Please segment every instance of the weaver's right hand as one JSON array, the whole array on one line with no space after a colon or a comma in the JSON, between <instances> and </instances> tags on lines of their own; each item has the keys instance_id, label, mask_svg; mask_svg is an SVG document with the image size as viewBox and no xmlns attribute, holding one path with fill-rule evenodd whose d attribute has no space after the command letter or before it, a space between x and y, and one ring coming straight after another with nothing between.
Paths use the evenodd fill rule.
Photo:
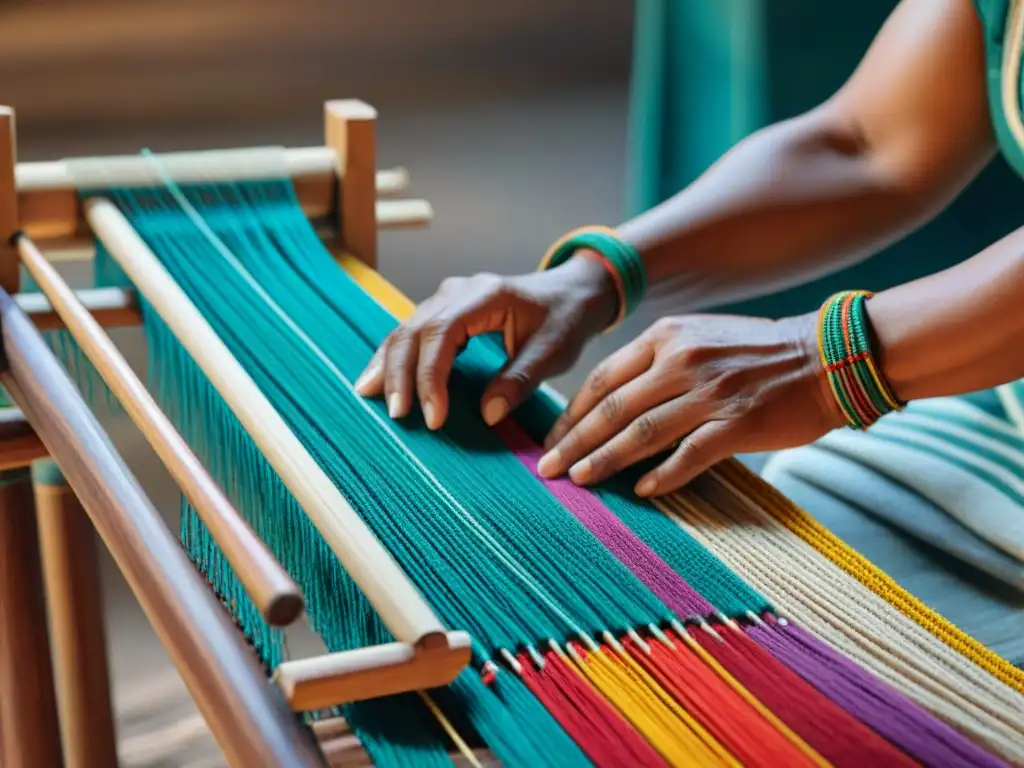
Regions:
<instances>
[{"instance_id":1,"label":"weaver's right hand","mask_svg":"<svg viewBox=\"0 0 1024 768\"><path fill-rule=\"evenodd\" d=\"M472 336L502 331L510 361L485 390L481 404L483 418L490 426L500 421L547 378L565 372L575 363L585 343L614 320L617 298L612 278L602 265L588 258L573 258L556 269L507 278L489 274L444 280L436 294L422 303L412 317L389 335L355 385L358 392L365 397L385 396L392 419L407 416L417 396L428 428L439 429L448 415L448 380L456 356Z\"/></svg>"}]
</instances>

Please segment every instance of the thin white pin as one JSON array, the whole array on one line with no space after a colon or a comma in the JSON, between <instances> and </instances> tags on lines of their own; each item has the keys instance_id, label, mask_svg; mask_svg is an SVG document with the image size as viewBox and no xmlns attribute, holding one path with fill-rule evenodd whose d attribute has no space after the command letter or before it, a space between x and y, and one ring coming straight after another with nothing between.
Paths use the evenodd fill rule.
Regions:
<instances>
[{"instance_id":1,"label":"thin white pin","mask_svg":"<svg viewBox=\"0 0 1024 768\"><path fill-rule=\"evenodd\" d=\"M549 639L547 642L548 647L560 657L561 659L566 660L568 658L565 652L559 644L553 639Z\"/></svg>"},{"instance_id":2,"label":"thin white pin","mask_svg":"<svg viewBox=\"0 0 1024 768\"><path fill-rule=\"evenodd\" d=\"M759 627L765 627L767 626L763 620L754 612L748 610L745 614L750 621L754 624Z\"/></svg>"},{"instance_id":3,"label":"thin white pin","mask_svg":"<svg viewBox=\"0 0 1024 768\"><path fill-rule=\"evenodd\" d=\"M649 656L652 652L650 646L634 629L630 628L626 631L631 640L642 650L644 654Z\"/></svg>"},{"instance_id":4,"label":"thin white pin","mask_svg":"<svg viewBox=\"0 0 1024 768\"><path fill-rule=\"evenodd\" d=\"M671 639L658 628L655 624L652 623L648 625L648 631L659 641L671 649L675 649L675 646Z\"/></svg>"},{"instance_id":5,"label":"thin white pin","mask_svg":"<svg viewBox=\"0 0 1024 768\"><path fill-rule=\"evenodd\" d=\"M513 670L516 675L521 677L523 672L522 666L512 653L506 649L503 648L498 651L509 667Z\"/></svg>"},{"instance_id":6,"label":"thin white pin","mask_svg":"<svg viewBox=\"0 0 1024 768\"><path fill-rule=\"evenodd\" d=\"M531 657L538 669L541 670L544 668L545 662L543 658L539 653L532 645L527 645L526 650Z\"/></svg>"},{"instance_id":7,"label":"thin white pin","mask_svg":"<svg viewBox=\"0 0 1024 768\"><path fill-rule=\"evenodd\" d=\"M716 639L716 641L724 643L724 640L718 632L705 620L702 617L700 620L700 627L706 632Z\"/></svg>"},{"instance_id":8,"label":"thin white pin","mask_svg":"<svg viewBox=\"0 0 1024 768\"><path fill-rule=\"evenodd\" d=\"M581 632L577 634L590 652L598 652L599 648L598 644L586 633Z\"/></svg>"},{"instance_id":9,"label":"thin white pin","mask_svg":"<svg viewBox=\"0 0 1024 768\"><path fill-rule=\"evenodd\" d=\"M570 644L567 647L569 655L577 662L583 664L584 660L580 654L576 651L575 647Z\"/></svg>"},{"instance_id":10,"label":"thin white pin","mask_svg":"<svg viewBox=\"0 0 1024 768\"><path fill-rule=\"evenodd\" d=\"M605 630L601 635L606 644L614 649L618 653L621 655L626 655L626 652L624 648L614 636L609 631Z\"/></svg>"},{"instance_id":11,"label":"thin white pin","mask_svg":"<svg viewBox=\"0 0 1024 768\"><path fill-rule=\"evenodd\" d=\"M672 630L685 639L690 637L688 632L686 628L676 619L672 619L670 623Z\"/></svg>"}]
</instances>

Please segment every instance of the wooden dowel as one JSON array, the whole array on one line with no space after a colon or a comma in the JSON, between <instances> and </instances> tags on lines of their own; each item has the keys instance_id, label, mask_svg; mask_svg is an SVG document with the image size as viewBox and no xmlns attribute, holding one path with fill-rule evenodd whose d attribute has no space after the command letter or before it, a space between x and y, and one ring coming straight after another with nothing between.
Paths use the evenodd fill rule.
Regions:
<instances>
[{"instance_id":1,"label":"wooden dowel","mask_svg":"<svg viewBox=\"0 0 1024 768\"><path fill-rule=\"evenodd\" d=\"M17 190L16 200L11 201L11 209L18 214L12 221L11 232L19 228L38 243L69 245L88 241L90 234L84 222L78 191L71 164L76 161L60 160L47 162L19 163L12 172ZM338 157L332 147L310 147L284 150L285 168L291 179L300 204L310 220L319 220L331 216L336 202L336 186L338 182ZM375 179L378 195L392 195L405 189L409 183L409 174L403 167L376 172ZM153 164L141 156L116 156L108 159L113 163L123 162L143 163L150 169ZM208 153L187 153L200 159L196 164L189 163L194 170L187 169L194 177L203 171L202 157L219 154L212 150ZM248 173L259 174L262 169L255 167ZM0 174L4 168L0 160Z\"/></svg>"},{"instance_id":2,"label":"wooden dowel","mask_svg":"<svg viewBox=\"0 0 1024 768\"><path fill-rule=\"evenodd\" d=\"M127 288L97 288L81 290L74 292L78 302L86 309L100 326L109 328L139 325L141 321L141 315L134 290ZM65 324L44 293L17 294L14 298L19 307L32 318L40 332L65 328Z\"/></svg>"},{"instance_id":3,"label":"wooden dowel","mask_svg":"<svg viewBox=\"0 0 1024 768\"><path fill-rule=\"evenodd\" d=\"M277 690L264 676L253 655L214 596L210 592L112 444L61 365L30 320L5 291L0 291L0 324L6 368L0 375L0 381L36 430L66 476L167 651L231 766L279 766L283 768L324 765L323 755L288 708ZM23 587L24 574L17 573L17 586ZM0 556L0 568L10 561Z\"/></svg>"},{"instance_id":4,"label":"wooden dowel","mask_svg":"<svg viewBox=\"0 0 1024 768\"><path fill-rule=\"evenodd\" d=\"M0 107L0 286L12 294L19 290L20 276L16 255L10 240L19 228L19 212L15 181L16 155L16 132L14 111L8 107Z\"/></svg>"},{"instance_id":5,"label":"wooden dowel","mask_svg":"<svg viewBox=\"0 0 1024 768\"><path fill-rule=\"evenodd\" d=\"M29 469L23 468L0 473L0 713L2 717L3 755L2 765L6 768L61 768L63 761L42 580L39 539Z\"/></svg>"},{"instance_id":6,"label":"wooden dowel","mask_svg":"<svg viewBox=\"0 0 1024 768\"><path fill-rule=\"evenodd\" d=\"M408 171L404 166L391 169L376 171L376 191L378 196L387 196L401 192L408 188L410 181L410 176Z\"/></svg>"},{"instance_id":7,"label":"wooden dowel","mask_svg":"<svg viewBox=\"0 0 1024 768\"><path fill-rule=\"evenodd\" d=\"M324 104L325 143L336 152L340 170L336 197L341 201L334 218L344 249L373 268L377 263L377 229L375 208L376 198L375 175L376 163L376 109L362 101L350 99L329 101Z\"/></svg>"},{"instance_id":8,"label":"wooden dowel","mask_svg":"<svg viewBox=\"0 0 1024 768\"><path fill-rule=\"evenodd\" d=\"M23 263L73 337L139 429L204 522L259 611L272 626L287 626L302 614L304 604L299 588L226 497L153 399L111 340L29 238L21 236L16 243Z\"/></svg>"},{"instance_id":9,"label":"wooden dowel","mask_svg":"<svg viewBox=\"0 0 1024 768\"><path fill-rule=\"evenodd\" d=\"M45 458L48 454L42 442L17 408L6 407L0 409L0 471L28 467L37 459Z\"/></svg>"},{"instance_id":10,"label":"wooden dowel","mask_svg":"<svg viewBox=\"0 0 1024 768\"><path fill-rule=\"evenodd\" d=\"M290 706L297 711L315 711L350 702L449 685L468 664L471 653L471 638L466 632L449 632L446 647L435 649L418 649L406 643L391 643L297 660L285 661L277 667L274 678Z\"/></svg>"},{"instance_id":11,"label":"wooden dowel","mask_svg":"<svg viewBox=\"0 0 1024 768\"><path fill-rule=\"evenodd\" d=\"M67 768L116 768L118 763L107 656L106 633L99 569L92 526L74 493L53 461L40 461L33 466L32 471L48 611L52 635L60 717Z\"/></svg>"},{"instance_id":12,"label":"wooden dowel","mask_svg":"<svg viewBox=\"0 0 1024 768\"><path fill-rule=\"evenodd\" d=\"M378 201L376 205L376 217L378 228L383 229L391 229L421 227L429 225L434 215L432 207L428 201L416 199L408 200L388 200Z\"/></svg>"},{"instance_id":13,"label":"wooden dowel","mask_svg":"<svg viewBox=\"0 0 1024 768\"><path fill-rule=\"evenodd\" d=\"M394 636L399 642L430 645L446 642L445 629L409 579L309 453L199 311L112 202L102 199L91 199L85 202L85 213L92 228L144 298L153 307L208 378L313 523Z\"/></svg>"}]
</instances>

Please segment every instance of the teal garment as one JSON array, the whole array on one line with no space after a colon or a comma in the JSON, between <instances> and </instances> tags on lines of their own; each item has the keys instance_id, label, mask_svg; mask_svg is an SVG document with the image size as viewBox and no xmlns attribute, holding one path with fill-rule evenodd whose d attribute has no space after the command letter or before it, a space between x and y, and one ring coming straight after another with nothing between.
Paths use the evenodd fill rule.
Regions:
<instances>
[{"instance_id":1,"label":"teal garment","mask_svg":"<svg viewBox=\"0 0 1024 768\"><path fill-rule=\"evenodd\" d=\"M906 589L1011 662L1024 666L1024 382L1016 381L994 390L911 403L905 412L889 414L866 432L836 431L811 446L778 453L765 464L764 477L888 573ZM1005 160L1024 176L1024 153L1010 132L1001 98L1004 32L1009 3L1005 0L975 0L985 34L986 81L995 132Z\"/></svg>"},{"instance_id":2,"label":"teal garment","mask_svg":"<svg viewBox=\"0 0 1024 768\"><path fill-rule=\"evenodd\" d=\"M683 189L735 143L761 127L800 114L827 99L850 76L897 0L862 0L856 3L823 3L806 0L721 0L709 3L689 0L640 0L636 5L635 42L630 101L626 217L636 215ZM777 317L814 310L831 292L854 288L879 291L955 265L1024 224L1024 208L1019 203L1024 185L1004 160L998 157L944 212L931 223L863 263L811 283L770 296L723 307L723 311ZM1007 0L977 0L982 5L1005 6Z\"/></svg>"}]
</instances>

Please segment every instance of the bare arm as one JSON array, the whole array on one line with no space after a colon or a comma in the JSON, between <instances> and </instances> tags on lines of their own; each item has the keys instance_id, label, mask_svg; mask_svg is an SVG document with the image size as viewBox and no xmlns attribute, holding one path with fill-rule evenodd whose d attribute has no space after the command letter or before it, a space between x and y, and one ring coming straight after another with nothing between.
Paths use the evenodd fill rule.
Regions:
<instances>
[{"instance_id":1,"label":"bare arm","mask_svg":"<svg viewBox=\"0 0 1024 768\"><path fill-rule=\"evenodd\" d=\"M619 231L641 251L652 283L671 287L687 311L771 293L839 269L867 257L937 215L987 163L995 149L985 91L983 33L970 0L903 0L885 24L852 77L832 99L809 113L759 131L732 149L697 181L670 200L623 225Z\"/></svg>"}]
</instances>

